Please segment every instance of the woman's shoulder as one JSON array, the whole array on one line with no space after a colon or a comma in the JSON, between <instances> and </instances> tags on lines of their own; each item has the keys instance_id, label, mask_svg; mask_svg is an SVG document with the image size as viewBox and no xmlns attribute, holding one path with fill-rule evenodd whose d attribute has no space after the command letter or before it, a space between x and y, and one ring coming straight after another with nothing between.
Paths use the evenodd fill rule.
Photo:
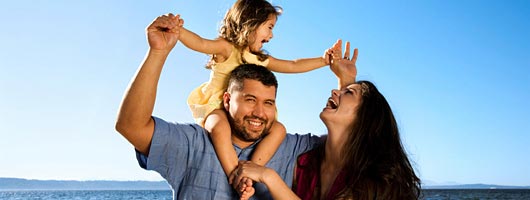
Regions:
<instances>
[{"instance_id":1,"label":"woman's shoulder","mask_svg":"<svg viewBox=\"0 0 530 200\"><path fill-rule=\"evenodd\" d=\"M317 147L300 155L297 160L297 166L303 168L308 168L318 165L319 155L319 149L321 149Z\"/></svg>"}]
</instances>

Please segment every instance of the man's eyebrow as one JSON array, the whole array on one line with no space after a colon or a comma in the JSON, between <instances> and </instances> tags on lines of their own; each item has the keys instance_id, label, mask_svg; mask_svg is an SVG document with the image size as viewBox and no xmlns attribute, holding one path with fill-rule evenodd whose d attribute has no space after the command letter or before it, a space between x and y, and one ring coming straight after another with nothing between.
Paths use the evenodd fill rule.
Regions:
<instances>
[{"instance_id":1,"label":"man's eyebrow","mask_svg":"<svg viewBox=\"0 0 530 200\"><path fill-rule=\"evenodd\" d=\"M256 96L252 94L248 93L246 93L242 96L247 97L251 97L256 98Z\"/></svg>"}]
</instances>

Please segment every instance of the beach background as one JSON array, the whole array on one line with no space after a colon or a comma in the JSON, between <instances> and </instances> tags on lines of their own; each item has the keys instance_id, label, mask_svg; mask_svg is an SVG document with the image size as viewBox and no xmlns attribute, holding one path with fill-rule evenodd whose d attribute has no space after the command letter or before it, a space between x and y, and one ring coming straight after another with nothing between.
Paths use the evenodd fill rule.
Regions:
<instances>
[{"instance_id":1,"label":"beach background","mask_svg":"<svg viewBox=\"0 0 530 200\"><path fill-rule=\"evenodd\" d=\"M281 6L284 10L274 30L274 38L263 47L276 58L289 59L319 56L339 38L350 41L353 47L359 48L358 78L374 82L390 103L398 122L405 147L421 179L431 185L462 184L484 184L530 186L530 163L528 142L530 138L530 27L530 1L519 0L507 1L386 1L368 2L347 0L306 2L274 0L272 4ZM158 174L141 169L137 163L132 146L114 130L115 117L124 92L146 53L145 28L155 17L169 12L181 14L187 28L206 38L215 38L220 23L227 9L233 4L232 0L174 1L68 1L64 0L44 1L5 1L0 8L0 107L0 177L46 180L133 180L162 181ZM318 116L336 83L329 69L325 67L305 74L277 74L280 83L277 100L280 120L290 133L327 134ZM154 114L169 121L193 122L185 100L190 91L208 79L209 71L204 68L209 56L194 52L178 44L168 59L161 77Z\"/></svg>"}]
</instances>

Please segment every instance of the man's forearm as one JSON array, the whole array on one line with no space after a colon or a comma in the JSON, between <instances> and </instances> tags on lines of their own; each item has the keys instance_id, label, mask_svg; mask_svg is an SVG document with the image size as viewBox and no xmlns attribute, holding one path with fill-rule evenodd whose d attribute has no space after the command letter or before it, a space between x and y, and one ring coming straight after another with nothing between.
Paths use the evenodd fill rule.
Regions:
<instances>
[{"instance_id":1,"label":"man's forearm","mask_svg":"<svg viewBox=\"0 0 530 200\"><path fill-rule=\"evenodd\" d=\"M156 97L157 86L162 69L169 52L149 50L141 66L132 80L127 91L126 92L120 108L116 125L116 129L139 151L147 155L154 128L154 123L151 118Z\"/></svg>"}]
</instances>

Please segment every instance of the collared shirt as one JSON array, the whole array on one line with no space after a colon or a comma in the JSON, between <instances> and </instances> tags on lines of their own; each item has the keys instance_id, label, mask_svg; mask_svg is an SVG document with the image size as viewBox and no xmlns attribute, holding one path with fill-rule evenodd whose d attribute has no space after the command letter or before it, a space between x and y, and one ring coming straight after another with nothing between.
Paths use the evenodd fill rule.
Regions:
<instances>
[{"instance_id":1,"label":"collared shirt","mask_svg":"<svg viewBox=\"0 0 530 200\"><path fill-rule=\"evenodd\" d=\"M155 121L155 128L148 157L136 151L137 158L141 167L148 170L153 170L159 173L169 184L173 190L173 199L239 199L237 192L228 184L228 180L221 166L209 137L205 129L196 124L191 124L169 123L159 118L153 117ZM283 179L291 188L295 163L298 155L311 149L317 146L321 141L320 137L309 134L288 134L275 154L267 164L266 166L275 170ZM253 185L256 191L252 199L271 199L270 195L265 185L258 183ZM256 143L246 148L240 148L234 145L237 154L240 160L250 160L251 154L257 145Z\"/></svg>"}]
</instances>

